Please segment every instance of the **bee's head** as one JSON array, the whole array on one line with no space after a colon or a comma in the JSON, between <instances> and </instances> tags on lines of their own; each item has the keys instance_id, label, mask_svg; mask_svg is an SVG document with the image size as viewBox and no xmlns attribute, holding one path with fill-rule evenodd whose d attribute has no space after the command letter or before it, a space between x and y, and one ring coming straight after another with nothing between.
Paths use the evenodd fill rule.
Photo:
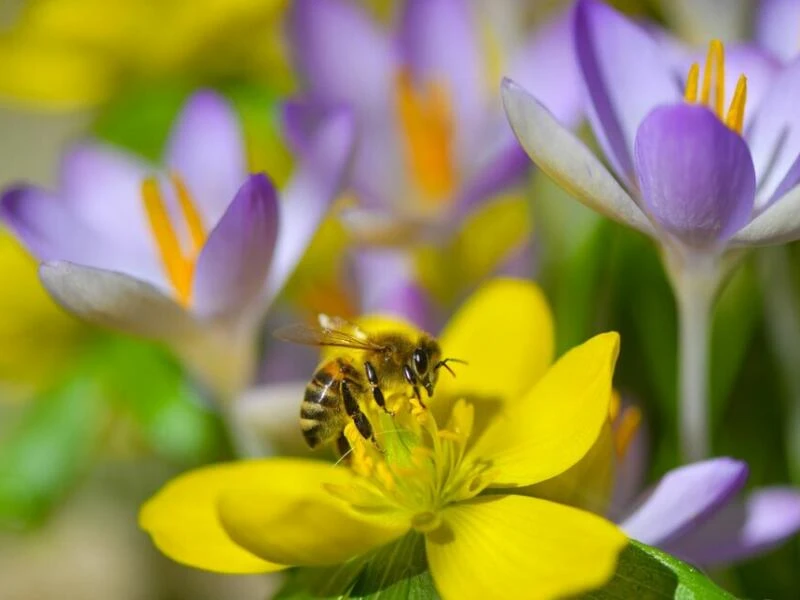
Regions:
<instances>
[{"instance_id":1,"label":"bee's head","mask_svg":"<svg viewBox=\"0 0 800 600\"><path fill-rule=\"evenodd\" d=\"M433 394L438 377L439 368L445 367L451 374L455 374L446 363L451 362L465 362L458 359L448 358L443 360L440 346L436 340L427 335L421 336L415 349L412 354L410 366L414 373L418 382L426 391L430 398Z\"/></svg>"}]
</instances>

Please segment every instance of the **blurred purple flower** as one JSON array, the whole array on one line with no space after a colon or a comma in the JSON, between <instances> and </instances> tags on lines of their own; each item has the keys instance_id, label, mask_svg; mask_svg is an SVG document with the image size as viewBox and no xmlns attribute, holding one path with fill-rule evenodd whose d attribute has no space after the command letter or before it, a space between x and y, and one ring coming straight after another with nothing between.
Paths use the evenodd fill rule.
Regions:
<instances>
[{"instance_id":1,"label":"blurred purple flower","mask_svg":"<svg viewBox=\"0 0 800 600\"><path fill-rule=\"evenodd\" d=\"M245 385L251 372L257 323L294 268L340 187L354 137L350 115L341 111L320 122L280 203L273 185L264 174L247 174L244 140L235 113L221 97L208 91L196 94L188 102L172 130L162 166L150 165L122 151L98 144L76 146L64 156L57 194L24 183L5 191L0 204L3 220L41 262L40 277L48 291L64 308L88 321L166 343L221 396L233 395Z\"/></svg>"},{"instance_id":2,"label":"blurred purple flower","mask_svg":"<svg viewBox=\"0 0 800 600\"><path fill-rule=\"evenodd\" d=\"M786 487L770 487L757 489L746 494L742 492L748 473L747 464L730 458L716 458L677 468L669 472L650 489L615 517L624 531L633 538L645 543L659 547L691 563L706 567L735 562L769 551L800 531L800 490Z\"/></svg>"},{"instance_id":3,"label":"blurred purple flower","mask_svg":"<svg viewBox=\"0 0 800 600\"><path fill-rule=\"evenodd\" d=\"M351 184L358 204L343 213L345 222L361 241L393 246L431 237L456 227L460 216L519 180L529 165L505 121L495 92L502 72L509 72L536 91L566 126L574 126L581 116L581 101L567 15L562 15L513 48L502 47L507 37L495 33L467 0L406 0L392 32L385 32L354 4L345 0L297 0L289 16L289 37L299 75L306 85L304 97L286 108L290 139L299 147L306 146L309 127L332 108L345 105L355 110L358 138ZM493 10L513 10L513 3L500 3Z\"/></svg>"}]
</instances>

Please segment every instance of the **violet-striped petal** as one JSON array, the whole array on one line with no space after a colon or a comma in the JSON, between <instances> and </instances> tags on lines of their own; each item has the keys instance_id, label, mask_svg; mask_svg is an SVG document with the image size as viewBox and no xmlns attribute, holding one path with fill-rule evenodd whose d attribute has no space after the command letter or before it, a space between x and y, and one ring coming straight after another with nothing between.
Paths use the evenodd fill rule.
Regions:
<instances>
[{"instance_id":1,"label":"violet-striped petal","mask_svg":"<svg viewBox=\"0 0 800 600\"><path fill-rule=\"evenodd\" d=\"M747 140L753 157L758 183L758 193L756 209L760 210L777 200L776 191L785 179L800 152L800 113L796 109L796 99L800 93L800 56L775 77L769 91L761 101L758 111L746 133ZM783 189L788 185L783 182Z\"/></svg>"},{"instance_id":2,"label":"violet-striped petal","mask_svg":"<svg viewBox=\"0 0 800 600\"><path fill-rule=\"evenodd\" d=\"M164 284L163 276L154 260L119 245L114 238L115 228L110 231L98 230L88 225L73 211L73 207L62 198L44 190L28 185L21 185L7 190L0 200L0 215L5 223L36 258L42 261L65 260L99 268L116 269L157 284Z\"/></svg>"},{"instance_id":3,"label":"violet-striped petal","mask_svg":"<svg viewBox=\"0 0 800 600\"><path fill-rule=\"evenodd\" d=\"M574 17L571 10L558 15L532 33L510 60L507 76L532 93L565 127L574 128L583 116L583 96L581 92L581 78L575 53L572 22Z\"/></svg>"},{"instance_id":4,"label":"violet-striped petal","mask_svg":"<svg viewBox=\"0 0 800 600\"><path fill-rule=\"evenodd\" d=\"M507 117L519 141L535 164L570 193L587 206L613 219L654 236L654 231L646 216L611 174L579 139L565 128L532 96L515 83L505 79L502 90L503 102Z\"/></svg>"},{"instance_id":5,"label":"violet-striped petal","mask_svg":"<svg viewBox=\"0 0 800 600\"><path fill-rule=\"evenodd\" d=\"M738 493L745 483L748 473L747 465L743 462L728 458L717 458L680 467L667 473L619 525L632 538L651 545L663 545L679 537L707 520Z\"/></svg>"},{"instance_id":6,"label":"violet-striped petal","mask_svg":"<svg viewBox=\"0 0 800 600\"><path fill-rule=\"evenodd\" d=\"M703 524L671 542L664 549L691 563L709 567L742 560L769 551L800 531L800 489L775 487L759 489L742 498L738 498L724 507Z\"/></svg>"},{"instance_id":7,"label":"violet-striped petal","mask_svg":"<svg viewBox=\"0 0 800 600\"><path fill-rule=\"evenodd\" d=\"M236 316L253 304L264 287L269 270L278 232L278 201L274 187L264 174L256 174L248 177L209 236L199 256L195 270L193 293L193 309L201 317L213 317Z\"/></svg>"},{"instance_id":8,"label":"violet-striped petal","mask_svg":"<svg viewBox=\"0 0 800 600\"><path fill-rule=\"evenodd\" d=\"M192 335L196 330L196 324L190 315L171 298L151 284L119 272L79 265L64 261L44 262L40 267L39 276L44 286L53 298L69 312L91 323L148 338L170 342Z\"/></svg>"},{"instance_id":9,"label":"violet-striped petal","mask_svg":"<svg viewBox=\"0 0 800 600\"><path fill-rule=\"evenodd\" d=\"M323 218L327 215L330 205L342 189L352 157L354 138L354 125L352 116L349 111L337 111L322 122L309 144L307 152L302 156L297 170L282 193L279 208L280 226L266 287L267 301L271 301L277 294L300 260Z\"/></svg>"},{"instance_id":10,"label":"violet-striped petal","mask_svg":"<svg viewBox=\"0 0 800 600\"><path fill-rule=\"evenodd\" d=\"M748 222L753 206L755 190L755 173L747 145L739 135L728 128L708 108L682 103L655 108L642 123L637 133L635 148L635 165L644 207L661 228L689 246L707 247L728 239Z\"/></svg>"},{"instance_id":11,"label":"violet-striped petal","mask_svg":"<svg viewBox=\"0 0 800 600\"><path fill-rule=\"evenodd\" d=\"M364 111L372 119L384 115L391 102L397 59L396 52L388 36L353 2L342 0L296 0L290 10L288 21L288 36L298 71L313 98L351 105L359 112Z\"/></svg>"},{"instance_id":12,"label":"violet-striped petal","mask_svg":"<svg viewBox=\"0 0 800 600\"><path fill-rule=\"evenodd\" d=\"M478 26L467 0L407 0L404 4L401 22L399 43L404 63L410 69L412 77L418 82L437 82L444 85L448 97L453 104L459 140L457 147L476 143L482 115L485 111L485 100L486 80Z\"/></svg>"},{"instance_id":13,"label":"violet-striped petal","mask_svg":"<svg viewBox=\"0 0 800 600\"><path fill-rule=\"evenodd\" d=\"M587 109L594 132L617 174L627 183L635 181L632 151L637 128L643 119L655 106L680 100L680 94L669 60L658 43L643 30L603 3L593 0L580 0L576 6L574 36L578 61L588 98Z\"/></svg>"},{"instance_id":14,"label":"violet-striped petal","mask_svg":"<svg viewBox=\"0 0 800 600\"><path fill-rule=\"evenodd\" d=\"M247 174L244 139L236 114L224 98L212 91L202 91L193 95L187 102L173 127L166 151L165 162L167 167L182 177L204 217L207 226L212 227L220 218Z\"/></svg>"},{"instance_id":15,"label":"violet-striped petal","mask_svg":"<svg viewBox=\"0 0 800 600\"><path fill-rule=\"evenodd\" d=\"M139 254L148 255L155 261L156 255L142 203L141 192L141 181L157 169L135 156L107 145L82 143L72 146L64 155L60 168L59 194L75 215L91 229L103 233L117 245Z\"/></svg>"},{"instance_id":16,"label":"violet-striped petal","mask_svg":"<svg viewBox=\"0 0 800 600\"><path fill-rule=\"evenodd\" d=\"M800 51L800 4L795 0L761 0L757 5L755 37L760 46L764 47L781 60L788 61L796 57Z\"/></svg>"}]
</instances>

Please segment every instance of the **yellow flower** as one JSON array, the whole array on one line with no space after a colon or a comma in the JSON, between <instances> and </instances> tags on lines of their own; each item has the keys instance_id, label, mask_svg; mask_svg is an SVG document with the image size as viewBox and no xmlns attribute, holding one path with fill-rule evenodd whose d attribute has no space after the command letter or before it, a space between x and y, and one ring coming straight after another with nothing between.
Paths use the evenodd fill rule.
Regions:
<instances>
[{"instance_id":1,"label":"yellow flower","mask_svg":"<svg viewBox=\"0 0 800 600\"><path fill-rule=\"evenodd\" d=\"M50 108L71 108L94 105L106 101L120 89L134 82L178 77L200 85L239 76L286 84L289 72L279 27L286 0L114 0L33 0L27 2L13 26L0 36L0 97Z\"/></svg>"},{"instance_id":2,"label":"yellow flower","mask_svg":"<svg viewBox=\"0 0 800 600\"><path fill-rule=\"evenodd\" d=\"M614 333L598 335L551 365L553 338L551 315L540 291L531 283L502 279L485 285L460 309L439 338L444 354L468 360L454 379L442 375L428 411L413 400L399 402L392 417L364 405L374 426L380 450L349 428L345 430L353 450L348 466L301 459L264 459L209 466L176 478L143 506L139 521L163 553L184 564L218 572L237 573L276 571L290 565L313 566L342 564L414 531L424 536L426 560L436 586L443 598L546 598L574 594L602 585L610 578L627 539L613 524L591 513L521 493L524 487L556 477L577 463L593 446L607 424L613 369L618 351L618 336ZM371 317L360 323L364 329L410 327Z\"/></svg>"}]
</instances>

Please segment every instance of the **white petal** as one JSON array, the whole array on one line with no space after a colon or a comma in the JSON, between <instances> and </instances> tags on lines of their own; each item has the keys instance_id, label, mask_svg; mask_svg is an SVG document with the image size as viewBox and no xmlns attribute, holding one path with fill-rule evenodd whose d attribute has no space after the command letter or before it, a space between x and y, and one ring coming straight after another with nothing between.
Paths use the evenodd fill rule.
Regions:
<instances>
[{"instance_id":1,"label":"white petal","mask_svg":"<svg viewBox=\"0 0 800 600\"><path fill-rule=\"evenodd\" d=\"M54 261L42 264L39 271L40 278L44 286L57 302L70 312L92 323L131 334L158 340L169 341L188 336L195 330L196 324L191 315L165 294L150 284L122 273L79 265L63 261Z\"/></svg>"},{"instance_id":2,"label":"white petal","mask_svg":"<svg viewBox=\"0 0 800 600\"><path fill-rule=\"evenodd\" d=\"M654 237L655 231L647 218L631 197L620 185L589 149L555 119L550 112L531 95L508 78L503 84L502 93L504 107L511 126L522 146L537 166L566 190L587 206L619 222L633 227Z\"/></svg>"},{"instance_id":3,"label":"white petal","mask_svg":"<svg viewBox=\"0 0 800 600\"><path fill-rule=\"evenodd\" d=\"M800 186L796 186L781 198L777 200L757 216L733 237L730 243L734 246L763 246L788 242L800 238Z\"/></svg>"}]
</instances>

